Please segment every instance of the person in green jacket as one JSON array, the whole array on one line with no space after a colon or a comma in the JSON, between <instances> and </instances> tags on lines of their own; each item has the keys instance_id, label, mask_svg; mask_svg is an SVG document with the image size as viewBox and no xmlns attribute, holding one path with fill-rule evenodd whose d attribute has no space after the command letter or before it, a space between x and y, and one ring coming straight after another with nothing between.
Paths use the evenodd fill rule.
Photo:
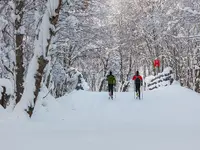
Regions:
<instances>
[{"instance_id":1,"label":"person in green jacket","mask_svg":"<svg viewBox=\"0 0 200 150\"><path fill-rule=\"evenodd\" d=\"M114 74L113 76L111 70L110 73L107 77L108 85L108 89L110 97L113 99L113 89L116 84L116 80L114 76Z\"/></svg>"}]
</instances>

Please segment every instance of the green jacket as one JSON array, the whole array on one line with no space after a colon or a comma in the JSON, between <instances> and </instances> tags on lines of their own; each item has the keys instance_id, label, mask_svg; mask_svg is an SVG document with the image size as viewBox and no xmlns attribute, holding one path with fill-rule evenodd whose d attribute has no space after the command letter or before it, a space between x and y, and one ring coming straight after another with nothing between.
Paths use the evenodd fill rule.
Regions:
<instances>
[{"instance_id":1,"label":"green jacket","mask_svg":"<svg viewBox=\"0 0 200 150\"><path fill-rule=\"evenodd\" d=\"M107 78L108 84L112 84L115 85L116 84L116 80L114 76L112 75L108 75Z\"/></svg>"}]
</instances>

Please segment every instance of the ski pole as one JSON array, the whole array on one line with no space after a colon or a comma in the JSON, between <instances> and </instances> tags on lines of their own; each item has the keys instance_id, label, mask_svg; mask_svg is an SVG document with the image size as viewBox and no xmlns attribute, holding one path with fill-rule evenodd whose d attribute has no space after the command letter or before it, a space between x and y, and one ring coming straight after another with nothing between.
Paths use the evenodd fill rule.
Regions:
<instances>
[{"instance_id":1,"label":"ski pole","mask_svg":"<svg viewBox=\"0 0 200 150\"><path fill-rule=\"evenodd\" d=\"M143 92L144 90L142 85L142 87L142 100L143 98Z\"/></svg>"},{"instance_id":2,"label":"ski pole","mask_svg":"<svg viewBox=\"0 0 200 150\"><path fill-rule=\"evenodd\" d=\"M133 87L134 91L133 94L134 92L134 99L136 99L135 96L136 92L135 94L135 86L133 84L134 89Z\"/></svg>"},{"instance_id":3,"label":"ski pole","mask_svg":"<svg viewBox=\"0 0 200 150\"><path fill-rule=\"evenodd\" d=\"M116 94L117 90L116 89L116 85L115 88L115 100L116 98Z\"/></svg>"}]
</instances>

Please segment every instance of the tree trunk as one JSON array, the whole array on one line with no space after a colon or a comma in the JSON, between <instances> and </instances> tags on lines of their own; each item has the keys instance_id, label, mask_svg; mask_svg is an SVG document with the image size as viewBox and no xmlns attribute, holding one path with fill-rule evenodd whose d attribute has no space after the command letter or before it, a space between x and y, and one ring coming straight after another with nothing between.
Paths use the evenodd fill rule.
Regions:
<instances>
[{"instance_id":1,"label":"tree trunk","mask_svg":"<svg viewBox=\"0 0 200 150\"><path fill-rule=\"evenodd\" d=\"M51 74L48 74L46 83L46 87L49 88L51 80Z\"/></svg>"},{"instance_id":2,"label":"tree trunk","mask_svg":"<svg viewBox=\"0 0 200 150\"><path fill-rule=\"evenodd\" d=\"M103 79L100 84L99 91L100 92L102 92L105 81L105 79Z\"/></svg>"},{"instance_id":3,"label":"tree trunk","mask_svg":"<svg viewBox=\"0 0 200 150\"><path fill-rule=\"evenodd\" d=\"M16 16L18 15L20 17L15 20L15 28L16 36L15 34L16 42L15 40L16 48L16 102L17 104L20 100L24 90L24 85L23 87L24 81L24 69L25 71L23 64L23 57L24 53L23 48L23 42L24 34L21 28L22 28L22 21L24 12L23 11L25 2L22 0L20 1L16 1L16 10L15 14Z\"/></svg>"},{"instance_id":4,"label":"tree trunk","mask_svg":"<svg viewBox=\"0 0 200 150\"><path fill-rule=\"evenodd\" d=\"M28 111L27 112L29 115L31 117L34 110L35 105L39 94L42 83L42 79L44 74L44 70L47 64L48 64L48 60L42 55L38 58L38 64L39 66L37 72L35 76L35 85L34 98L33 103L34 101L34 105L33 107L29 107ZM56 10L54 11L58 14L55 16L50 16L50 23L55 27L58 21L59 17L59 13L61 9L62 0L58 0L59 2L59 4ZM49 49L51 42L52 37L56 34L50 29L49 30L50 34L50 38L48 39L47 40L48 44L46 48L46 56L48 56Z\"/></svg>"},{"instance_id":5,"label":"tree trunk","mask_svg":"<svg viewBox=\"0 0 200 150\"><path fill-rule=\"evenodd\" d=\"M3 91L1 93L2 96L1 97L0 104L4 107L2 108L6 109L7 100L6 99L6 89L3 85L2 87Z\"/></svg>"},{"instance_id":6,"label":"tree trunk","mask_svg":"<svg viewBox=\"0 0 200 150\"><path fill-rule=\"evenodd\" d=\"M198 69L194 72L196 72L196 77L195 90L196 92L200 93L200 69Z\"/></svg>"},{"instance_id":7,"label":"tree trunk","mask_svg":"<svg viewBox=\"0 0 200 150\"><path fill-rule=\"evenodd\" d=\"M159 71L163 72L165 67L164 61L165 57L163 56L161 56L161 70Z\"/></svg>"},{"instance_id":8,"label":"tree trunk","mask_svg":"<svg viewBox=\"0 0 200 150\"><path fill-rule=\"evenodd\" d=\"M128 92L128 88L130 84L130 82L127 82L127 83L123 85L122 92Z\"/></svg>"},{"instance_id":9,"label":"tree trunk","mask_svg":"<svg viewBox=\"0 0 200 150\"><path fill-rule=\"evenodd\" d=\"M33 102L34 102L34 106L29 106L29 110L28 108L27 112L29 115L31 117L33 113L34 107L36 103L39 93L41 86L42 79L44 72L44 70L47 64L48 64L48 60L46 59L42 56L38 58L38 63L39 67L35 76L35 86L34 97L35 95Z\"/></svg>"}]
</instances>

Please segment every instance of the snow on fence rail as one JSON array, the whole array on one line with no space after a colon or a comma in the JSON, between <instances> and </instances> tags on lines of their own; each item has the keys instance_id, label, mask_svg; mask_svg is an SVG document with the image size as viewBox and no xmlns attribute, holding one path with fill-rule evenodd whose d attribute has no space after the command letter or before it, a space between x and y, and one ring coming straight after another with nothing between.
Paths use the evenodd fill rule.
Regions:
<instances>
[{"instance_id":1,"label":"snow on fence rail","mask_svg":"<svg viewBox=\"0 0 200 150\"><path fill-rule=\"evenodd\" d=\"M173 73L171 68L169 67L165 69L164 70L164 71L155 76L150 76L145 78L145 83L147 91L148 90L152 90L156 89L160 87L171 85L173 83L174 79Z\"/></svg>"}]
</instances>

